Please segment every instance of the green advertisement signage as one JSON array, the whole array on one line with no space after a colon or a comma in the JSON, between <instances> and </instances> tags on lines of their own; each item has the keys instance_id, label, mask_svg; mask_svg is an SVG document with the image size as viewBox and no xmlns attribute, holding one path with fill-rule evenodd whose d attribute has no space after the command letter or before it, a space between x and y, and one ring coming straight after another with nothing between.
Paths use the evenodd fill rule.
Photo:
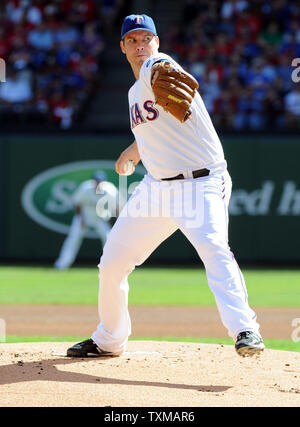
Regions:
<instances>
[{"instance_id":1,"label":"green advertisement signage","mask_svg":"<svg viewBox=\"0 0 300 427\"><path fill-rule=\"evenodd\" d=\"M22 206L27 215L35 222L46 229L51 230L58 233L67 234L74 214L74 208L72 200L72 196L76 190L83 181L90 180L97 171L101 171L105 173L107 181L111 182L116 188L120 188L120 181L130 189L131 184L137 183L143 178L145 171L142 166L137 166L133 175L126 177L120 177L115 173L114 168L115 162L111 160L93 160L89 161L83 161L64 164L47 170L33 177L25 186L22 192L21 197ZM96 234L91 232L85 237L90 238L96 238Z\"/></svg>"},{"instance_id":2,"label":"green advertisement signage","mask_svg":"<svg viewBox=\"0 0 300 427\"><path fill-rule=\"evenodd\" d=\"M115 135L37 136L24 137L12 136L0 140L0 201L1 205L0 226L0 255L2 259L42 260L52 262L57 256L71 223L74 212L72 202L72 195L81 182L91 178L94 172L100 170L106 173L108 180L119 189L119 176L114 169L115 162L122 150L131 143L130 135ZM300 168L298 164L300 156L300 137L273 137L261 136L250 138L223 138L223 144L228 166L233 182L233 190L229 208L230 212L229 234L231 247L238 261L268 261L297 262L300 258L299 240L300 236ZM197 262L198 258L195 250L180 232L176 232L154 252L150 260L165 262ZM87 235L79 254L78 260L88 260L97 263L102 250L100 243L91 231ZM139 182L146 171L142 165L137 167L134 175L127 177L127 189Z\"/></svg>"}]
</instances>

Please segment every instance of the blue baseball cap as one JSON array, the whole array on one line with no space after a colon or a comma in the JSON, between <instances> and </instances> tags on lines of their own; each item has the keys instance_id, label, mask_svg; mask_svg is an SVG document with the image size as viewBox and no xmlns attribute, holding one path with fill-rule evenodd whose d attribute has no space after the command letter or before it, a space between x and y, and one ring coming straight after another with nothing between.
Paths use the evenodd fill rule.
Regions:
<instances>
[{"instance_id":1,"label":"blue baseball cap","mask_svg":"<svg viewBox=\"0 0 300 427\"><path fill-rule=\"evenodd\" d=\"M154 22L152 18L144 14L140 15L132 14L133 15L126 16L123 22L122 28L121 31L121 38L123 39L124 36L131 32L139 30L149 31L150 32L157 36L156 28Z\"/></svg>"},{"instance_id":2,"label":"blue baseball cap","mask_svg":"<svg viewBox=\"0 0 300 427\"><path fill-rule=\"evenodd\" d=\"M95 171L93 175L93 179L97 181L97 182L104 181L108 178L107 177L105 173L106 172L100 171Z\"/></svg>"}]
</instances>

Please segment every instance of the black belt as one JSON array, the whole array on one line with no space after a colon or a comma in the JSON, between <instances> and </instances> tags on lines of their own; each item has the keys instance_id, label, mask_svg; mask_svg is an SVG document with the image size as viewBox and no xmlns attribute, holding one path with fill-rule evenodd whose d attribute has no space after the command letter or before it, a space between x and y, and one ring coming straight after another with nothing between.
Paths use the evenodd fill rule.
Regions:
<instances>
[{"instance_id":1,"label":"black belt","mask_svg":"<svg viewBox=\"0 0 300 427\"><path fill-rule=\"evenodd\" d=\"M208 169L204 168L205 169L201 169L193 171L192 172L193 178L204 177L204 176L208 176L210 172ZM182 174L180 174L174 177L168 178L162 178L162 180L167 180L167 181L180 179L184 179L184 175Z\"/></svg>"}]
</instances>

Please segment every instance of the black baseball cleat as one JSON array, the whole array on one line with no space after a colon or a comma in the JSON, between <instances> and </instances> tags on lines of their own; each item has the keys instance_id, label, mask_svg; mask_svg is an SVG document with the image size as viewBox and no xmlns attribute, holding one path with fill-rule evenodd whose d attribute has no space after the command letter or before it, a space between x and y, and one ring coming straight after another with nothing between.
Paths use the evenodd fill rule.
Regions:
<instances>
[{"instance_id":1,"label":"black baseball cleat","mask_svg":"<svg viewBox=\"0 0 300 427\"><path fill-rule=\"evenodd\" d=\"M99 348L92 339L89 339L82 342L78 343L71 347L67 350L67 356L70 357L115 357L119 356L123 353L122 352L118 353L114 353L107 351L105 351Z\"/></svg>"},{"instance_id":2,"label":"black baseball cleat","mask_svg":"<svg viewBox=\"0 0 300 427\"><path fill-rule=\"evenodd\" d=\"M238 354L243 357L249 356L251 357L254 355L258 355L263 351L265 347L261 337L260 336L260 335L254 332L250 331L244 331L246 332L241 332L237 337L235 345L235 348Z\"/></svg>"}]
</instances>

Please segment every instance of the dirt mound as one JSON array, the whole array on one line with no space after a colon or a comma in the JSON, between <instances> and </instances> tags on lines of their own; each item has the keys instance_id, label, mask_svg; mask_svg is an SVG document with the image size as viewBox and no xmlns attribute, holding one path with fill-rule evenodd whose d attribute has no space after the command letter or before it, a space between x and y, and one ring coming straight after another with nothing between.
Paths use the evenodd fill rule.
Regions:
<instances>
[{"instance_id":1,"label":"dirt mound","mask_svg":"<svg viewBox=\"0 0 300 427\"><path fill-rule=\"evenodd\" d=\"M0 406L100 406L137 407L160 406L164 407L177 406L189 407L212 406L300 406L300 366L298 353L267 350L258 358L240 358L235 352L233 346L189 343L130 341L126 353L118 358L101 358L71 359L62 356L71 343L42 343L0 344Z\"/></svg>"}]
</instances>

